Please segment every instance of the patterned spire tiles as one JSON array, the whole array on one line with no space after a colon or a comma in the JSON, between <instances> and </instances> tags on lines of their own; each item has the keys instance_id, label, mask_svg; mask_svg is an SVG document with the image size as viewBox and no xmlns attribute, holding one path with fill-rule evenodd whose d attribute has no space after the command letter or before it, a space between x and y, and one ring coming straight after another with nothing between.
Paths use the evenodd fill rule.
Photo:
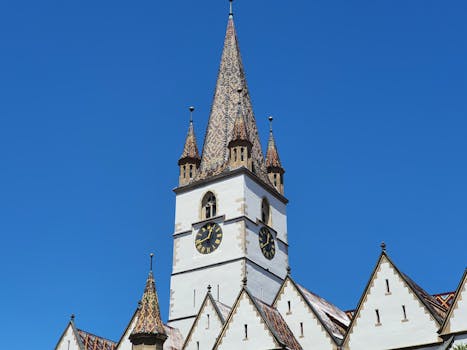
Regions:
<instances>
[{"instance_id":1,"label":"patterned spire tiles","mask_svg":"<svg viewBox=\"0 0 467 350\"><path fill-rule=\"evenodd\" d=\"M267 150L266 161L266 166L269 170L269 168L283 169L280 160L275 141L272 130L271 128L270 132Z\"/></svg>"},{"instance_id":2,"label":"patterned spire tiles","mask_svg":"<svg viewBox=\"0 0 467 350\"><path fill-rule=\"evenodd\" d=\"M238 103L237 90L242 88L241 101L247 134L252 144L252 156L254 169L258 176L268 183L261 146L246 80L233 19L229 17L219 72L212 107L204 142L199 179L224 171L228 158L228 143L232 141L235 121L237 115Z\"/></svg>"},{"instance_id":3,"label":"patterned spire tiles","mask_svg":"<svg viewBox=\"0 0 467 350\"><path fill-rule=\"evenodd\" d=\"M193 123L191 120L190 123L184 147L183 152L180 158L179 163L184 161L185 160L192 160L197 161L199 162L201 158L200 157L195 136Z\"/></svg>"},{"instance_id":4,"label":"patterned spire tiles","mask_svg":"<svg viewBox=\"0 0 467 350\"><path fill-rule=\"evenodd\" d=\"M136 338L140 335L147 336L145 335L165 336L166 334L160 315L160 310L158 300L153 274L151 270L148 277L143 295L137 321L135 327L132 332L130 338Z\"/></svg>"}]
</instances>

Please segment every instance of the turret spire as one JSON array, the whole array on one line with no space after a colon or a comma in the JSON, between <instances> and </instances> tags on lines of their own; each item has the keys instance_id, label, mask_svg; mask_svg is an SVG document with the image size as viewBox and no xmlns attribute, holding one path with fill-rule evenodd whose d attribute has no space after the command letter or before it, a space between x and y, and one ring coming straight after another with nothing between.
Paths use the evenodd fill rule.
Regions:
<instances>
[{"instance_id":1,"label":"turret spire","mask_svg":"<svg viewBox=\"0 0 467 350\"><path fill-rule=\"evenodd\" d=\"M156 288L152 270L152 262L153 254L151 254L151 269L148 276L138 312L136 324L130 336L130 340L133 345L133 349L140 347L146 349L150 348L146 346L153 346L153 350L162 350L163 344L167 338L163 323L160 316L160 310Z\"/></svg>"},{"instance_id":2,"label":"turret spire","mask_svg":"<svg viewBox=\"0 0 467 350\"><path fill-rule=\"evenodd\" d=\"M269 138L268 142L266 158L266 165L269 178L271 182L278 192L282 194L284 193L283 182L283 175L285 172L281 164L274 137L272 123L273 125L273 117L271 116L269 117L270 127Z\"/></svg>"},{"instance_id":3,"label":"turret spire","mask_svg":"<svg viewBox=\"0 0 467 350\"><path fill-rule=\"evenodd\" d=\"M180 169L179 184L182 186L187 184L196 176L201 160L198 149L194 130L193 121L193 113L195 109L193 106L189 107L190 115L190 120L189 127L184 147L183 152L178 162Z\"/></svg>"}]
</instances>

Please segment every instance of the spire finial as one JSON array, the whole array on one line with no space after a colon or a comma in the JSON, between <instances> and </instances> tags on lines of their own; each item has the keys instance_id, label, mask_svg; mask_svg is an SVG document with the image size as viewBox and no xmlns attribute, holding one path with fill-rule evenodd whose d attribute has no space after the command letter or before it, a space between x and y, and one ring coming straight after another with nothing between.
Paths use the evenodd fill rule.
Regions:
<instances>
[{"instance_id":1,"label":"spire finial","mask_svg":"<svg viewBox=\"0 0 467 350\"><path fill-rule=\"evenodd\" d=\"M190 114L190 123L193 123L193 113L195 109L195 108L194 106L190 106L189 108Z\"/></svg>"},{"instance_id":2,"label":"spire finial","mask_svg":"<svg viewBox=\"0 0 467 350\"><path fill-rule=\"evenodd\" d=\"M269 116L268 118L270 126L270 132L272 132L273 120L273 116Z\"/></svg>"},{"instance_id":3,"label":"spire finial","mask_svg":"<svg viewBox=\"0 0 467 350\"><path fill-rule=\"evenodd\" d=\"M288 266L287 267L287 275L290 276L291 274L291 269L290 265Z\"/></svg>"},{"instance_id":4,"label":"spire finial","mask_svg":"<svg viewBox=\"0 0 467 350\"><path fill-rule=\"evenodd\" d=\"M71 322L74 322L75 318L75 315L73 314L71 314L70 319Z\"/></svg>"},{"instance_id":5,"label":"spire finial","mask_svg":"<svg viewBox=\"0 0 467 350\"><path fill-rule=\"evenodd\" d=\"M150 271L154 270L153 269L153 261L154 253L150 253Z\"/></svg>"},{"instance_id":6,"label":"spire finial","mask_svg":"<svg viewBox=\"0 0 467 350\"><path fill-rule=\"evenodd\" d=\"M387 247L385 242L382 242L381 245L382 252L386 252L386 247Z\"/></svg>"},{"instance_id":7,"label":"spire finial","mask_svg":"<svg viewBox=\"0 0 467 350\"><path fill-rule=\"evenodd\" d=\"M211 294L211 289L212 289L211 285L208 285L207 289L209 294L210 292Z\"/></svg>"},{"instance_id":8,"label":"spire finial","mask_svg":"<svg viewBox=\"0 0 467 350\"><path fill-rule=\"evenodd\" d=\"M247 285L247 277L245 276L242 280L243 287L246 287Z\"/></svg>"},{"instance_id":9,"label":"spire finial","mask_svg":"<svg viewBox=\"0 0 467 350\"><path fill-rule=\"evenodd\" d=\"M232 18L233 16L233 0L229 0L230 6L229 17Z\"/></svg>"}]
</instances>

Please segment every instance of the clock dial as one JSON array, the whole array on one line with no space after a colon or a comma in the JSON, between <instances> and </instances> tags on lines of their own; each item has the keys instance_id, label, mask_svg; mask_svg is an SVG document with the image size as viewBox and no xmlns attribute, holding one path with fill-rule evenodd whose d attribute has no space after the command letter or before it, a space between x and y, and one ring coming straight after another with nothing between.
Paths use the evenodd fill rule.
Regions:
<instances>
[{"instance_id":1,"label":"clock dial","mask_svg":"<svg viewBox=\"0 0 467 350\"><path fill-rule=\"evenodd\" d=\"M271 232L265 227L264 227L260 229L259 234L259 242L260 248L263 254L267 259L271 259L274 257L275 253L275 243L274 238Z\"/></svg>"},{"instance_id":2,"label":"clock dial","mask_svg":"<svg viewBox=\"0 0 467 350\"><path fill-rule=\"evenodd\" d=\"M202 254L207 254L211 253L216 250L219 246L222 240L222 230L220 226L216 223L211 223L206 224L201 227L196 236L195 242L195 246L198 251Z\"/></svg>"}]
</instances>

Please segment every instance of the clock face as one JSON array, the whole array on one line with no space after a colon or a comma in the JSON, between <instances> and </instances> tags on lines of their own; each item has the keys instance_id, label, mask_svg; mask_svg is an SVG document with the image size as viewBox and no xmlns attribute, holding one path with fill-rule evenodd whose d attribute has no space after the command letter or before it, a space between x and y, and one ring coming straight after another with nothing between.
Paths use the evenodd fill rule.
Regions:
<instances>
[{"instance_id":1,"label":"clock face","mask_svg":"<svg viewBox=\"0 0 467 350\"><path fill-rule=\"evenodd\" d=\"M265 227L264 227L260 229L259 234L259 242L260 248L263 254L267 259L271 259L274 257L275 253L275 243L274 238L271 232Z\"/></svg>"},{"instance_id":2,"label":"clock face","mask_svg":"<svg viewBox=\"0 0 467 350\"><path fill-rule=\"evenodd\" d=\"M196 249L202 254L207 254L211 253L216 250L219 246L222 240L222 231L220 226L216 223L210 223L205 224L201 227L196 236L195 243Z\"/></svg>"}]
</instances>

